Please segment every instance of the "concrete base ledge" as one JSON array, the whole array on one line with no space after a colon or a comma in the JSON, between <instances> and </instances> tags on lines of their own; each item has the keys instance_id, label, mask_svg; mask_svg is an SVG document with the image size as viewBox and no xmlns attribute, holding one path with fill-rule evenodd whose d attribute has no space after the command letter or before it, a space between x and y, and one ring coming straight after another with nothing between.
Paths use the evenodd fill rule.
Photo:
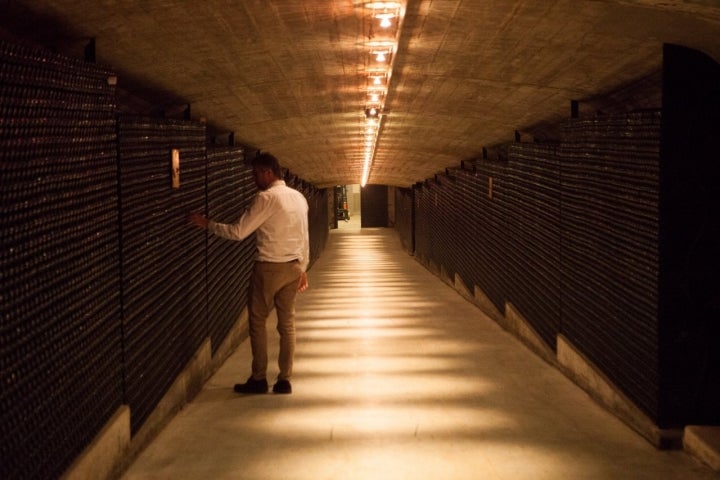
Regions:
<instances>
[{"instance_id":1,"label":"concrete base ledge","mask_svg":"<svg viewBox=\"0 0 720 480\"><path fill-rule=\"evenodd\" d=\"M93 441L74 462L61 478L63 480L80 480L113 478L120 475L119 460L125 457L129 451L131 438L130 419L130 409L124 404L117 411Z\"/></svg>"},{"instance_id":2,"label":"concrete base ledge","mask_svg":"<svg viewBox=\"0 0 720 480\"><path fill-rule=\"evenodd\" d=\"M62 476L62 480L118 479L134 460L150 443L178 412L200 392L204 384L225 361L248 335L248 314L246 308L213 356L211 340L206 339L190 360L184 370L180 373L141 428L135 435L131 437L131 412L129 406L123 405L91 443Z\"/></svg>"},{"instance_id":3,"label":"concrete base ledge","mask_svg":"<svg viewBox=\"0 0 720 480\"><path fill-rule=\"evenodd\" d=\"M134 459L160 432L167 424L194 396L198 392L209 375L209 368L211 357L210 339L203 343L186 367L178 376L153 411L133 437L130 454L130 458Z\"/></svg>"},{"instance_id":4,"label":"concrete base ledge","mask_svg":"<svg viewBox=\"0 0 720 480\"><path fill-rule=\"evenodd\" d=\"M473 301L473 295L467 287L465 283L460 275L456 273L454 277L454 282L453 284L455 289L460 295L469 300Z\"/></svg>"},{"instance_id":5,"label":"concrete base ledge","mask_svg":"<svg viewBox=\"0 0 720 480\"><path fill-rule=\"evenodd\" d=\"M683 446L686 451L706 464L716 471L720 473L720 426L687 426L684 431L683 440Z\"/></svg>"},{"instance_id":6,"label":"concrete base ledge","mask_svg":"<svg viewBox=\"0 0 720 480\"><path fill-rule=\"evenodd\" d=\"M506 328L506 324L504 311L500 311L485 293L485 292L475 285L474 287L473 296L474 303L486 314L496 321L496 322Z\"/></svg>"},{"instance_id":7,"label":"concrete base ledge","mask_svg":"<svg viewBox=\"0 0 720 480\"><path fill-rule=\"evenodd\" d=\"M441 277L440 267L435 263L430 260L421 254L416 254L416 260L425 268L435 275Z\"/></svg>"},{"instance_id":8,"label":"concrete base ledge","mask_svg":"<svg viewBox=\"0 0 720 480\"><path fill-rule=\"evenodd\" d=\"M243 341L249 337L249 325L248 321L249 315L246 307L237 319L235 324L231 330L230 330L221 344L216 350L215 354L212 359L211 370L213 373L219 369Z\"/></svg>"},{"instance_id":9,"label":"concrete base ledge","mask_svg":"<svg viewBox=\"0 0 720 480\"><path fill-rule=\"evenodd\" d=\"M448 280L445 282L450 284L461 296L479 308L480 310L502 326L504 327L505 323L503 313L498 310L489 298L476 284L471 291L460 275L456 273L452 282Z\"/></svg>"},{"instance_id":10,"label":"concrete base ledge","mask_svg":"<svg viewBox=\"0 0 720 480\"><path fill-rule=\"evenodd\" d=\"M455 285L454 284L454 280L455 279L451 278L450 274L445 268L442 264L440 267L439 276L442 281L451 286Z\"/></svg>"},{"instance_id":11,"label":"concrete base ledge","mask_svg":"<svg viewBox=\"0 0 720 480\"><path fill-rule=\"evenodd\" d=\"M512 332L524 342L529 348L546 361L554 366L558 365L555 353L547 344L532 326L517 310L512 303L508 302L505 307L505 312L506 328Z\"/></svg>"},{"instance_id":12,"label":"concrete base ledge","mask_svg":"<svg viewBox=\"0 0 720 480\"><path fill-rule=\"evenodd\" d=\"M557 359L562 371L577 384L611 412L658 448L681 448L682 433L681 429L662 429L656 426L654 422L641 411L590 361L563 336L557 335Z\"/></svg>"}]
</instances>

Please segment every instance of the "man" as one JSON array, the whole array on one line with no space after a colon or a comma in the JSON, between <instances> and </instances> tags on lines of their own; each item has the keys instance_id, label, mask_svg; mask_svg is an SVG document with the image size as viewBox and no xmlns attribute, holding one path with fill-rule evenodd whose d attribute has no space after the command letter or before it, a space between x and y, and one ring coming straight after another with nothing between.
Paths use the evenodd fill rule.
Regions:
<instances>
[{"instance_id":1,"label":"man","mask_svg":"<svg viewBox=\"0 0 720 480\"><path fill-rule=\"evenodd\" d=\"M274 393L288 394L292 392L291 381L295 343L295 299L298 291L302 292L309 287L306 272L309 261L308 208L307 200L300 192L287 186L282 179L282 171L277 159L270 154L261 153L252 162L255 182L259 190L249 208L235 223L225 224L214 222L197 213L190 214L189 221L193 224L223 238L241 241L256 231L257 256L250 282L249 326L252 356L252 373L245 384L236 384L234 388L237 393L268 393L268 383L266 379L267 362L267 345L266 320L273 308L276 308L278 321L277 329L280 335L280 348L278 361L279 373L273 388Z\"/></svg>"}]
</instances>

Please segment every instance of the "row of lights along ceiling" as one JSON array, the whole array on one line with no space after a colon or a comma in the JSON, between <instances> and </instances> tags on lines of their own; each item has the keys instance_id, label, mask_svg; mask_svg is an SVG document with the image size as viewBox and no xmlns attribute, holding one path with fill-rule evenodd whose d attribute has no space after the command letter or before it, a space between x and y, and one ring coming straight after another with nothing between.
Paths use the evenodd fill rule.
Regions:
<instances>
[{"instance_id":1,"label":"row of lights along ceiling","mask_svg":"<svg viewBox=\"0 0 720 480\"><path fill-rule=\"evenodd\" d=\"M403 5L399 2L368 2L363 4L363 47L366 52L364 65L365 83L364 89L366 96L364 108L365 121L363 127L363 171L360 184L363 188L368 180L373 162L381 126L384 117L383 112L392 73L404 11Z\"/></svg>"}]
</instances>

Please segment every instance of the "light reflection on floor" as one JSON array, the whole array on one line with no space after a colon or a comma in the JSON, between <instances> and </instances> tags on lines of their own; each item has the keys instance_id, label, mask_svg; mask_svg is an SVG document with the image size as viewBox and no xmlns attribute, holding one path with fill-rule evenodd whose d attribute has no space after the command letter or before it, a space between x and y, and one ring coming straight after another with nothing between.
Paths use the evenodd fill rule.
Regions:
<instances>
[{"instance_id":1,"label":"light reflection on floor","mask_svg":"<svg viewBox=\"0 0 720 480\"><path fill-rule=\"evenodd\" d=\"M124 476L125 480L154 479L481 479L706 479L718 477L681 452L660 452L599 407L590 398L407 255L392 229L360 229L351 222L331 234L328 248L310 272L310 290L298 298L298 342L292 395L239 396L232 392L232 385L249 376L250 353L245 341L190 406L186 407ZM273 322L268 327L269 339L276 339ZM269 355L275 359L278 345L274 342ZM271 365L269 380L277 373L276 365Z\"/></svg>"}]
</instances>

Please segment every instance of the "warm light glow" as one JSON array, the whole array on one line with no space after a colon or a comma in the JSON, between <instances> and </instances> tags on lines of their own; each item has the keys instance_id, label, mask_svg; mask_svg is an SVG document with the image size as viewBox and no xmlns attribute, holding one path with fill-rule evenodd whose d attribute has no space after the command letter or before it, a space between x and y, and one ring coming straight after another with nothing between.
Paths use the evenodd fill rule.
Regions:
<instances>
[{"instance_id":1,"label":"warm light glow","mask_svg":"<svg viewBox=\"0 0 720 480\"><path fill-rule=\"evenodd\" d=\"M383 13L374 14L374 17L380 20L380 26L383 28L389 28L392 24L391 20L397 16L397 13L389 12L386 8Z\"/></svg>"},{"instance_id":2,"label":"warm light glow","mask_svg":"<svg viewBox=\"0 0 720 480\"><path fill-rule=\"evenodd\" d=\"M387 40L377 40L375 41L370 41L365 44L368 48L376 50L381 49L386 51L391 50L396 50L396 42Z\"/></svg>"},{"instance_id":3,"label":"warm light glow","mask_svg":"<svg viewBox=\"0 0 720 480\"><path fill-rule=\"evenodd\" d=\"M252 360L249 342L245 341L181 414L176 416L159 442L153 442L133 466L128 478L273 478L290 477L296 480L340 479L484 479L671 478L716 478L709 470L688 459L684 452L659 452L557 371L534 355L434 275L417 266L417 261L407 254L393 229L358 229L357 233L338 230L311 271L311 291L298 297L297 381L292 396L238 396L230 389ZM269 335L271 353L277 351L277 335Z\"/></svg>"},{"instance_id":4,"label":"warm light glow","mask_svg":"<svg viewBox=\"0 0 720 480\"><path fill-rule=\"evenodd\" d=\"M369 175L369 168L370 164L369 159L366 159L365 163L364 164L361 182L360 184L363 188L367 183Z\"/></svg>"},{"instance_id":5,"label":"warm light glow","mask_svg":"<svg viewBox=\"0 0 720 480\"><path fill-rule=\"evenodd\" d=\"M390 10L391 9L399 9L401 6L400 2L386 2L378 1L376 2L369 2L364 5L366 8L371 9L379 10L386 9Z\"/></svg>"},{"instance_id":6,"label":"warm light glow","mask_svg":"<svg viewBox=\"0 0 720 480\"><path fill-rule=\"evenodd\" d=\"M375 19L379 20L381 28L387 28L396 24L397 29L382 37L374 37L372 30L363 33L368 35L362 41L364 47L368 49L370 54L375 56L375 64L369 56L365 61L365 74L368 80L368 85L367 89L368 101L365 106L365 115L367 123L365 142L365 158L362 177L360 184L364 187L368 180L378 142L380 121L384 111L384 104L388 92L387 87L390 83L404 11L402 2L368 2L363 4L364 7L373 10L368 16L374 24ZM364 23L372 29L371 23Z\"/></svg>"}]
</instances>

